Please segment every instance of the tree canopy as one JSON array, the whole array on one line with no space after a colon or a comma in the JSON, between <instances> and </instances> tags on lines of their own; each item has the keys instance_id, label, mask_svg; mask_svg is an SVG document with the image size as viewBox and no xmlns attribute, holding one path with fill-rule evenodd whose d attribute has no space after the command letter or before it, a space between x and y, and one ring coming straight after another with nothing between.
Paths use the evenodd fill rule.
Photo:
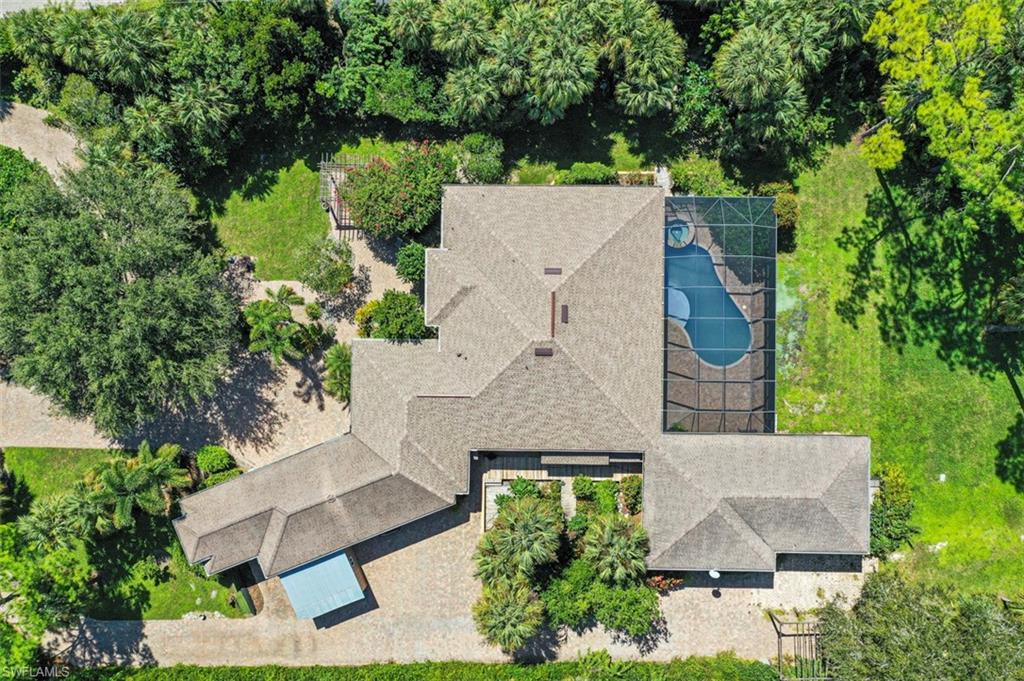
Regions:
<instances>
[{"instance_id":1,"label":"tree canopy","mask_svg":"<svg viewBox=\"0 0 1024 681\"><path fill-rule=\"evenodd\" d=\"M221 277L221 260L200 249L201 225L191 211L190 199L167 171L151 166L126 167L89 163L81 170L68 173L60 189L45 179L27 184L11 204L17 227L0 232L0 354L9 358L13 379L48 396L59 408L75 416L93 416L98 427L110 434L122 434L168 409L183 408L211 395L235 340L236 306Z\"/></svg>"}]
</instances>

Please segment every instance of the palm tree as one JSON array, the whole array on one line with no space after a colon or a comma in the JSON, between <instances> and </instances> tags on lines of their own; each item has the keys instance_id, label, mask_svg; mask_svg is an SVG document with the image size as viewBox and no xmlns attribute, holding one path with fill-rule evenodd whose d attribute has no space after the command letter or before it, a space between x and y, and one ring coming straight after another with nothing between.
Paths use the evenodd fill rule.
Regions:
<instances>
[{"instance_id":1,"label":"palm tree","mask_svg":"<svg viewBox=\"0 0 1024 681\"><path fill-rule=\"evenodd\" d=\"M275 303L286 306L302 305L305 301L303 297L298 294L293 288L283 283L276 291L269 288L265 289L267 299Z\"/></svg>"},{"instance_id":2,"label":"palm tree","mask_svg":"<svg viewBox=\"0 0 1024 681\"><path fill-rule=\"evenodd\" d=\"M171 127L173 120L173 113L170 106L155 96L145 95L136 99L134 105L126 109L123 118L126 127L129 135L136 143L141 150L157 156L171 143Z\"/></svg>"},{"instance_id":3,"label":"palm tree","mask_svg":"<svg viewBox=\"0 0 1024 681\"><path fill-rule=\"evenodd\" d=\"M584 537L583 548L583 558L592 564L596 570L600 579L608 583L618 585L626 585L640 579L646 572L646 557L649 550L649 543L647 533L636 521L616 513L601 516L594 521Z\"/></svg>"},{"instance_id":4,"label":"palm tree","mask_svg":"<svg viewBox=\"0 0 1024 681\"><path fill-rule=\"evenodd\" d=\"M346 343L338 343L329 348L324 356L324 364L325 374L323 382L324 391L333 396L341 402L347 403L350 399L351 365L351 347Z\"/></svg>"},{"instance_id":5,"label":"palm tree","mask_svg":"<svg viewBox=\"0 0 1024 681\"><path fill-rule=\"evenodd\" d=\"M484 589L483 595L473 608L473 615L479 632L490 644L500 646L504 652L510 653L524 646L538 631L543 621L543 604L523 581L503 581L498 584Z\"/></svg>"},{"instance_id":6,"label":"palm tree","mask_svg":"<svg viewBox=\"0 0 1024 681\"><path fill-rule=\"evenodd\" d=\"M96 530L96 520L101 510L99 505L81 484L70 492L39 498L32 503L29 513L19 518L17 524L19 534L24 541L38 549L51 550L55 548L71 548L76 540L88 538Z\"/></svg>"},{"instance_id":7,"label":"palm tree","mask_svg":"<svg viewBox=\"0 0 1024 681\"><path fill-rule=\"evenodd\" d=\"M219 85L196 80L177 84L171 89L171 106L178 122L196 136L214 135L225 128L229 119L234 112L234 107Z\"/></svg>"},{"instance_id":8,"label":"palm tree","mask_svg":"<svg viewBox=\"0 0 1024 681\"><path fill-rule=\"evenodd\" d=\"M287 306L279 302L268 300L259 300L247 305L244 312L245 318L250 327L248 348L250 352L269 352L275 364L280 365L285 358L300 359L304 356L296 346L300 329L293 319Z\"/></svg>"},{"instance_id":9,"label":"palm tree","mask_svg":"<svg viewBox=\"0 0 1024 681\"><path fill-rule=\"evenodd\" d=\"M474 65L449 72L444 87L444 93L449 102L449 108L457 120L469 123L493 119L500 111L498 89L484 65Z\"/></svg>"},{"instance_id":10,"label":"palm tree","mask_svg":"<svg viewBox=\"0 0 1024 681\"><path fill-rule=\"evenodd\" d=\"M754 109L770 103L793 77L793 67L789 54L789 48L784 39L775 32L748 25L739 31L719 50L714 66L716 80L724 95L741 109Z\"/></svg>"},{"instance_id":11,"label":"palm tree","mask_svg":"<svg viewBox=\"0 0 1024 681\"><path fill-rule=\"evenodd\" d=\"M189 487L191 482L188 472L177 465L177 459L181 449L178 445L165 444L153 452L147 442L142 442L135 457L113 459L100 470L96 479L97 488L95 499L111 510L111 518L115 528L120 529L134 526L134 510L138 508L152 515L169 513L172 501L171 492Z\"/></svg>"},{"instance_id":12,"label":"palm tree","mask_svg":"<svg viewBox=\"0 0 1024 681\"><path fill-rule=\"evenodd\" d=\"M144 90L159 77L162 69L161 58L165 43L153 13L132 11L113 11L106 14L97 23L95 31L96 37L94 49L104 77L112 84L134 90Z\"/></svg>"},{"instance_id":13,"label":"palm tree","mask_svg":"<svg viewBox=\"0 0 1024 681\"><path fill-rule=\"evenodd\" d=\"M545 125L550 124L562 118L567 108L584 100L592 90L597 74L597 58L589 46L569 41L561 42L549 40L547 44L538 49L534 54L527 97L531 115Z\"/></svg>"},{"instance_id":14,"label":"palm tree","mask_svg":"<svg viewBox=\"0 0 1024 681\"><path fill-rule=\"evenodd\" d=\"M555 509L550 501L534 497L514 498L505 503L486 540L482 539L478 553L478 572L483 578L485 568L481 568L489 561L502 563L510 570L530 578L538 567L550 563L556 559L564 523L560 509Z\"/></svg>"},{"instance_id":15,"label":"palm tree","mask_svg":"<svg viewBox=\"0 0 1024 681\"><path fill-rule=\"evenodd\" d=\"M433 44L436 49L446 55L452 63L459 65L470 65L484 50L490 37L491 17L489 8L483 0L442 0L432 17Z\"/></svg>"},{"instance_id":16,"label":"palm tree","mask_svg":"<svg viewBox=\"0 0 1024 681\"><path fill-rule=\"evenodd\" d=\"M417 51L429 47L431 40L431 15L433 8L433 0L392 0L388 5L388 18L390 35L405 49L411 51Z\"/></svg>"},{"instance_id":17,"label":"palm tree","mask_svg":"<svg viewBox=\"0 0 1024 681\"><path fill-rule=\"evenodd\" d=\"M86 12L64 11L57 16L52 28L53 49L68 67L80 71L86 70L93 56L92 41L93 32L92 15Z\"/></svg>"}]
</instances>

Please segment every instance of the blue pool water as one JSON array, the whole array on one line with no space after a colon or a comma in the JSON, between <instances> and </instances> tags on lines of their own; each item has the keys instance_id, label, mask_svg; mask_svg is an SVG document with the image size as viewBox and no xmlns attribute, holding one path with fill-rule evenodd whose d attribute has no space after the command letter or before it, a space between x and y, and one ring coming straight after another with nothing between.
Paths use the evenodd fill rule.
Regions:
<instances>
[{"instance_id":1,"label":"blue pool water","mask_svg":"<svg viewBox=\"0 0 1024 681\"><path fill-rule=\"evenodd\" d=\"M666 295L665 304L667 316L687 332L691 343L700 358L709 364L721 367L727 366L741 359L750 347L752 336L749 322L720 280L708 251L694 243L676 249L669 241L666 245Z\"/></svg>"}]
</instances>

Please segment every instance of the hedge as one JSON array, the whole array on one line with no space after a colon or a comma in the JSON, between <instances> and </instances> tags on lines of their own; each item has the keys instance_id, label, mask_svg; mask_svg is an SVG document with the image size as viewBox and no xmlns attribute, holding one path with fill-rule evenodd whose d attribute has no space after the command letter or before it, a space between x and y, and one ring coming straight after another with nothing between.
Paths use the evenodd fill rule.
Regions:
<instances>
[{"instance_id":1,"label":"hedge","mask_svg":"<svg viewBox=\"0 0 1024 681\"><path fill-rule=\"evenodd\" d=\"M107 680L132 681L334 681L341 679L348 681L564 681L569 678L580 678L591 670L576 662L561 662L532 665L453 662L427 662L411 664L381 664L356 667L207 667L181 666L162 668L87 670L77 672L68 677L77 681ZM771 667L759 662L741 660L729 652L712 657L693 657L668 663L638 662L620 666L623 670L613 678L638 681L659 678L668 681L774 681L778 678Z\"/></svg>"}]
</instances>

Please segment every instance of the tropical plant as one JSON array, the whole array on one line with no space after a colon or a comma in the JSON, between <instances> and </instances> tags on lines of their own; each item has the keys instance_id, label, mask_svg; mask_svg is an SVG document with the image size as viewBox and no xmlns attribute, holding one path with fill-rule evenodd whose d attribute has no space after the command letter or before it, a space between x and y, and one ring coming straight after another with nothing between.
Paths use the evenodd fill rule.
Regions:
<instances>
[{"instance_id":1,"label":"tropical plant","mask_svg":"<svg viewBox=\"0 0 1024 681\"><path fill-rule=\"evenodd\" d=\"M418 298L413 294L390 289L385 291L381 299L367 303L357 314L357 326L361 336L393 340L413 340L427 337L429 332L424 323L424 314Z\"/></svg>"},{"instance_id":2,"label":"tropical plant","mask_svg":"<svg viewBox=\"0 0 1024 681\"><path fill-rule=\"evenodd\" d=\"M575 629L580 628L592 614L592 606L590 592L597 579L596 571L590 563L584 560L576 559L557 577L551 580L541 595L548 621L555 627L566 626Z\"/></svg>"},{"instance_id":3,"label":"tropical plant","mask_svg":"<svg viewBox=\"0 0 1024 681\"><path fill-rule=\"evenodd\" d=\"M518 476L510 483L510 491L512 496L516 498L529 497L541 497L541 492L540 487L536 481Z\"/></svg>"},{"instance_id":4,"label":"tropical plant","mask_svg":"<svg viewBox=\"0 0 1024 681\"><path fill-rule=\"evenodd\" d=\"M591 590L590 597L596 619L609 630L622 632L632 637L641 637L650 633L662 616L660 609L658 592L645 584L636 584L628 586L614 586L598 581Z\"/></svg>"},{"instance_id":5,"label":"tropical plant","mask_svg":"<svg viewBox=\"0 0 1024 681\"><path fill-rule=\"evenodd\" d=\"M400 248L397 254L396 271L400 279L408 283L415 283L423 280L425 272L425 246L415 241L409 241Z\"/></svg>"},{"instance_id":6,"label":"tropical plant","mask_svg":"<svg viewBox=\"0 0 1024 681\"><path fill-rule=\"evenodd\" d=\"M338 343L331 346L324 355L324 392L342 402L348 402L352 395L352 348L346 343Z\"/></svg>"},{"instance_id":7,"label":"tropical plant","mask_svg":"<svg viewBox=\"0 0 1024 681\"><path fill-rule=\"evenodd\" d=\"M505 653L510 653L522 647L538 632L543 621L543 605L526 584L516 580L504 580L485 588L483 594L473 608L473 614L478 630L488 643L499 646Z\"/></svg>"},{"instance_id":8,"label":"tropical plant","mask_svg":"<svg viewBox=\"0 0 1024 681\"><path fill-rule=\"evenodd\" d=\"M163 59L166 46L155 15L149 12L116 11L104 14L96 23L94 50L104 78L113 85L138 90L158 80L163 70Z\"/></svg>"},{"instance_id":9,"label":"tropical plant","mask_svg":"<svg viewBox=\"0 0 1024 681\"><path fill-rule=\"evenodd\" d=\"M294 338L294 344L305 356L318 352L323 348L335 342L336 328L332 325L325 325L319 321L314 321L307 324L296 324L298 331Z\"/></svg>"},{"instance_id":10,"label":"tropical plant","mask_svg":"<svg viewBox=\"0 0 1024 681\"><path fill-rule=\"evenodd\" d=\"M275 290L269 288L265 289L266 299L281 306L288 307L299 305L303 305L306 301L292 287L285 284L283 284Z\"/></svg>"},{"instance_id":11,"label":"tropical plant","mask_svg":"<svg viewBox=\"0 0 1024 681\"><path fill-rule=\"evenodd\" d=\"M572 491L577 500L594 500L596 493L596 486L594 480L588 476L580 474L574 477L572 484Z\"/></svg>"},{"instance_id":12,"label":"tropical plant","mask_svg":"<svg viewBox=\"0 0 1024 681\"><path fill-rule=\"evenodd\" d=\"M604 514L614 514L619 512L619 483L611 479L605 479L596 483L595 490L595 500L598 512Z\"/></svg>"},{"instance_id":13,"label":"tropical plant","mask_svg":"<svg viewBox=\"0 0 1024 681\"><path fill-rule=\"evenodd\" d=\"M301 276L301 281L312 290L328 298L336 297L342 294L350 284L354 275L353 258L349 244L344 239L317 239L308 245L303 258L306 267Z\"/></svg>"},{"instance_id":14,"label":"tropical plant","mask_svg":"<svg viewBox=\"0 0 1024 681\"><path fill-rule=\"evenodd\" d=\"M640 475L630 475L622 478L621 483L621 492L624 505L629 513L635 515L641 512L642 508L642 503L643 481Z\"/></svg>"},{"instance_id":15,"label":"tropical plant","mask_svg":"<svg viewBox=\"0 0 1024 681\"><path fill-rule=\"evenodd\" d=\"M870 533L871 553L884 559L903 544L908 543L919 530L911 524L914 506L909 482L903 469L898 464L886 463L881 466L878 475L880 482L879 490L872 503L870 518Z\"/></svg>"},{"instance_id":16,"label":"tropical plant","mask_svg":"<svg viewBox=\"0 0 1024 681\"><path fill-rule=\"evenodd\" d=\"M286 359L302 359L303 353L297 346L300 326L294 322L287 306L270 300L258 300L247 305L244 310L244 315L249 327L249 343L248 348L250 352L268 352L277 366Z\"/></svg>"},{"instance_id":17,"label":"tropical plant","mask_svg":"<svg viewBox=\"0 0 1024 681\"><path fill-rule=\"evenodd\" d=\"M206 476L217 473L233 468L236 464L229 452L222 445L203 445L197 450L195 455L196 467Z\"/></svg>"},{"instance_id":18,"label":"tropical plant","mask_svg":"<svg viewBox=\"0 0 1024 681\"><path fill-rule=\"evenodd\" d=\"M19 228L0 231L0 355L9 358L12 379L49 397L61 410L75 416L91 415L100 429L111 434L126 432L158 414L190 406L213 394L236 339L237 306L221 275L223 260L198 248L200 225L189 196L166 170L151 165L87 164L81 170L65 172L59 189L47 178L29 182L4 206Z\"/></svg>"},{"instance_id":19,"label":"tropical plant","mask_svg":"<svg viewBox=\"0 0 1024 681\"><path fill-rule=\"evenodd\" d=\"M431 17L434 3L430 0L395 0L388 3L388 26L390 35L405 49L411 51L421 50L429 46L431 42Z\"/></svg>"},{"instance_id":20,"label":"tropical plant","mask_svg":"<svg viewBox=\"0 0 1024 681\"><path fill-rule=\"evenodd\" d=\"M22 516L17 520L18 531L25 542L37 549L47 551L57 548L71 549L78 541L89 538L97 529L97 519L102 510L96 500L83 489L76 489L69 492L37 498L33 501L28 514Z\"/></svg>"},{"instance_id":21,"label":"tropical plant","mask_svg":"<svg viewBox=\"0 0 1024 681\"><path fill-rule=\"evenodd\" d=\"M182 449L176 444L163 444L154 452L146 441L140 444L135 456L129 458L121 457L112 459L100 468L95 479L95 499L109 510L113 526L118 529L134 527L135 522L134 511L138 509L152 515L170 512L173 491L189 488L191 482L187 471L178 467L177 461Z\"/></svg>"},{"instance_id":22,"label":"tropical plant","mask_svg":"<svg viewBox=\"0 0 1024 681\"><path fill-rule=\"evenodd\" d=\"M227 470L221 471L210 475L204 479L201 485L201 489L206 489L217 485L242 475L243 471L237 468L232 468Z\"/></svg>"},{"instance_id":23,"label":"tropical plant","mask_svg":"<svg viewBox=\"0 0 1024 681\"><path fill-rule=\"evenodd\" d=\"M649 542L647 534L643 527L636 521L616 513L606 513L593 520L583 540L583 557L594 566L600 579L607 583L621 585L634 583L643 577L646 571L646 557L649 550Z\"/></svg>"},{"instance_id":24,"label":"tropical plant","mask_svg":"<svg viewBox=\"0 0 1024 681\"><path fill-rule=\"evenodd\" d=\"M504 149L504 144L501 139L481 132L474 132L465 136L461 141L462 154L461 165L463 174L470 183L491 184L503 183L505 177L505 171L503 159Z\"/></svg>"},{"instance_id":25,"label":"tropical plant","mask_svg":"<svg viewBox=\"0 0 1024 681\"><path fill-rule=\"evenodd\" d=\"M441 0L434 13L431 24L434 48L443 54L454 64L467 64L479 57L483 52L489 40L491 19L489 6L483 0Z\"/></svg>"},{"instance_id":26,"label":"tropical plant","mask_svg":"<svg viewBox=\"0 0 1024 681\"><path fill-rule=\"evenodd\" d=\"M525 496L520 498L513 498L505 503L492 528L482 536L475 559L477 563L477 573L487 584L493 584L502 576L517 574L529 579L539 567L551 563L556 559L564 521L561 514L561 509L549 501L533 496Z\"/></svg>"}]
</instances>

